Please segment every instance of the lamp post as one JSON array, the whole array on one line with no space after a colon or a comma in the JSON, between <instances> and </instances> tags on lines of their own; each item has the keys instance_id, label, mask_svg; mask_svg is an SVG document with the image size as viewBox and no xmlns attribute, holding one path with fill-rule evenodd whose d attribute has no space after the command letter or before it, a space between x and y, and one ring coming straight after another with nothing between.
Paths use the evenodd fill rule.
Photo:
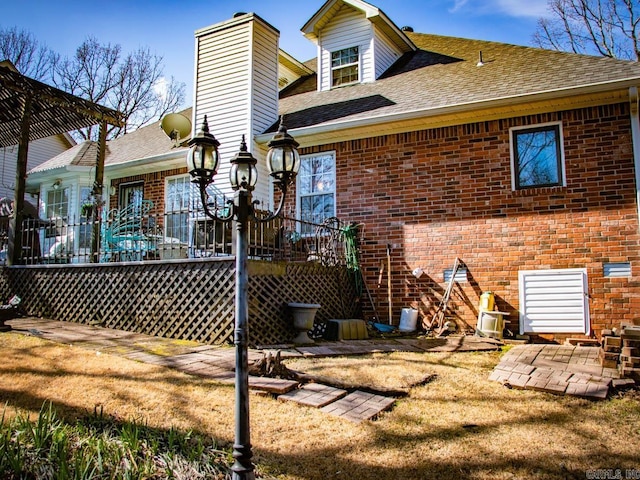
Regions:
<instances>
[{"instance_id":1,"label":"lamp post","mask_svg":"<svg viewBox=\"0 0 640 480\"><path fill-rule=\"evenodd\" d=\"M299 145L287 131L281 120L278 131L268 144L269 150L266 157L267 165L276 188L282 192L277 210L262 217L257 214L252 196L258 177L256 166L257 161L248 150L243 136L239 152L231 160L230 181L234 194L233 201L228 201L226 213L220 216L217 207L213 212L209 210L207 188L212 183L217 172L219 161L218 147L220 144L209 131L206 115L201 130L189 141L190 149L187 156L187 166L193 182L198 185L204 211L207 216L218 221L235 223L236 231L236 280L234 341L235 347L235 437L233 455L235 461L232 468L234 480L255 480L254 467L251 460L248 384L248 275L247 267L248 245L248 221L267 222L279 216L284 205L288 187L294 180L300 167L300 159L297 149Z\"/></svg>"}]
</instances>

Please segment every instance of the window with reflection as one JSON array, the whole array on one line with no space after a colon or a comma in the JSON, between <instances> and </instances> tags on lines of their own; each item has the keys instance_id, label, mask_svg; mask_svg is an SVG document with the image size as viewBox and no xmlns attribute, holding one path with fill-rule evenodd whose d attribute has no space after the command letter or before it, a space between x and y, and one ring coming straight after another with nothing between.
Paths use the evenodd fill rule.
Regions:
<instances>
[{"instance_id":1,"label":"window with reflection","mask_svg":"<svg viewBox=\"0 0 640 480\"><path fill-rule=\"evenodd\" d=\"M311 155L302 156L300 168L297 178L297 191L298 217L304 222L309 222L320 225L325 219L336 215L335 198L335 152L329 152ZM302 234L312 233L313 227L302 225Z\"/></svg>"},{"instance_id":2,"label":"window with reflection","mask_svg":"<svg viewBox=\"0 0 640 480\"><path fill-rule=\"evenodd\" d=\"M359 50L357 46L348 48L332 52L331 57L332 86L337 86L357 82L359 81Z\"/></svg>"},{"instance_id":3,"label":"window with reflection","mask_svg":"<svg viewBox=\"0 0 640 480\"><path fill-rule=\"evenodd\" d=\"M561 126L558 122L553 124L536 126L532 127L512 129L511 134L514 183L515 189L522 189L538 187L559 186L564 185L562 146L562 137Z\"/></svg>"}]
</instances>

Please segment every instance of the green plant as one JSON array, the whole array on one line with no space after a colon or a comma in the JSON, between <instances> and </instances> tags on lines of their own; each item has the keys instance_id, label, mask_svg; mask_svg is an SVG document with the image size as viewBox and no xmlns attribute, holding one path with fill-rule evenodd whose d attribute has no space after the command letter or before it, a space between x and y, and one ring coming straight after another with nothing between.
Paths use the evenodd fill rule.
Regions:
<instances>
[{"instance_id":1,"label":"green plant","mask_svg":"<svg viewBox=\"0 0 640 480\"><path fill-rule=\"evenodd\" d=\"M88 201L84 201L81 205L80 207L81 215L86 217L91 216L94 206L93 202Z\"/></svg>"},{"instance_id":2,"label":"green plant","mask_svg":"<svg viewBox=\"0 0 640 480\"><path fill-rule=\"evenodd\" d=\"M6 405L0 418L0 478L17 479L89 480L93 479L136 480L155 478L227 478L232 460L230 452L217 450L215 443L192 431L181 432L173 427L166 431L151 429L144 421L138 420L125 421L105 415L102 408L95 407L93 414L79 419L73 424L69 424L60 419L50 402L44 402L37 419L31 421L27 413L19 412L10 420L6 420Z\"/></svg>"}]
</instances>

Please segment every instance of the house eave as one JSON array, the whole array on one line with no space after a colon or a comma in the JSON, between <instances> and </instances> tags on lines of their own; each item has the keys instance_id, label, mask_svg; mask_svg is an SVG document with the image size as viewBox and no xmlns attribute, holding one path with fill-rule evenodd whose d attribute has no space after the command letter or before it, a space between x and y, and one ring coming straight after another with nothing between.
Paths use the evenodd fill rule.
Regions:
<instances>
[{"instance_id":1,"label":"house eave","mask_svg":"<svg viewBox=\"0 0 640 480\"><path fill-rule=\"evenodd\" d=\"M116 178L119 176L128 176L155 172L157 171L185 167L186 165L186 155L189 150L184 148L166 153L125 162L105 165L105 174L112 178ZM159 170L159 164L162 164Z\"/></svg>"},{"instance_id":2,"label":"house eave","mask_svg":"<svg viewBox=\"0 0 640 480\"><path fill-rule=\"evenodd\" d=\"M41 186L44 182L53 178L60 178L64 179L78 176L78 174L84 174L88 175L93 173L95 170L95 166L65 165L45 170L41 170L29 173L27 177L25 185L28 190L32 190Z\"/></svg>"},{"instance_id":3,"label":"house eave","mask_svg":"<svg viewBox=\"0 0 640 480\"><path fill-rule=\"evenodd\" d=\"M315 146L330 143L447 126L493 120L540 113L624 102L628 101L628 88L640 85L640 77L588 85L581 87L573 87L449 105L445 106L333 122L302 128L290 128L289 132L304 147ZM256 143L265 144L273 137L272 132L256 136Z\"/></svg>"}]
</instances>

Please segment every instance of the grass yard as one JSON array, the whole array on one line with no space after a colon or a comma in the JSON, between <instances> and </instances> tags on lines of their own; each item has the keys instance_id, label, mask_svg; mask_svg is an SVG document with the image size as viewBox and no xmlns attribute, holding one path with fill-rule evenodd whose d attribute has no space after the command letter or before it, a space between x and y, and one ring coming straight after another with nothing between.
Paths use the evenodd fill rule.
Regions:
<instances>
[{"instance_id":1,"label":"grass yard","mask_svg":"<svg viewBox=\"0 0 640 480\"><path fill-rule=\"evenodd\" d=\"M354 424L307 407L255 395L251 396L251 433L258 478L287 480L366 479L585 479L597 469L621 469L623 479L627 469L640 473L640 396L635 392L602 403L529 391L510 390L486 378L501 356L500 352L482 353L398 353L288 361L288 368L354 383L370 384L393 388L406 388L432 373L438 376L430 383L412 388L408 397L399 400L392 411L384 413L376 421ZM5 417L28 410L35 419L44 402L50 399L60 418L70 422L99 410L118 424L134 419L159 432L195 430L212 439L217 448L231 449L234 427L234 400L233 387L159 367L9 332L0 334L0 400L6 404Z\"/></svg>"}]
</instances>

